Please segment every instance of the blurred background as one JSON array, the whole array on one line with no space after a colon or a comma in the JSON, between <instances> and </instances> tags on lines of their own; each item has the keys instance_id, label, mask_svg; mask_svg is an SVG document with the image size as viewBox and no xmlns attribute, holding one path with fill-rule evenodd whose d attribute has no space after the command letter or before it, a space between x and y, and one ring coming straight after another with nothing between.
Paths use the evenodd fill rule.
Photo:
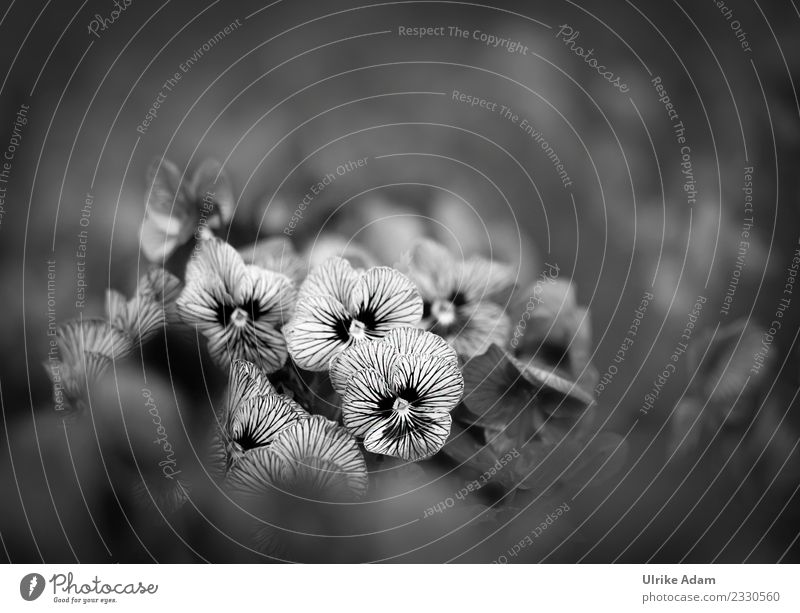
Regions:
<instances>
[{"instance_id":1,"label":"blurred background","mask_svg":"<svg viewBox=\"0 0 800 613\"><path fill-rule=\"evenodd\" d=\"M592 480L569 500L556 497L484 529L451 516L407 525L411 494L358 516L378 537L310 540L302 559L491 562L503 555L562 502L571 508L545 538L508 561L798 562L798 363L796 350L800 297L784 291L798 244L800 16L792 3L735 1L698 3L562 2L423 2L364 4L349 2L165 2L91 0L81 3L12 2L0 8L0 113L1 187L0 244L4 317L0 318L2 428L0 466L2 555L11 562L250 560L249 554L214 504L200 499L188 511L153 522L130 488L154 454L140 388L151 388L189 474L200 460L198 437L223 377L187 346L166 365L120 364L113 387L95 399L91 429L71 429L55 415L46 370L49 321L102 315L106 287L130 294L145 265L138 249L149 163L164 156L189 174L205 157L220 160L234 182L237 204L228 239L237 246L287 233L300 251L335 237L360 244L382 263L395 264L416 236L432 236L458 250L509 262L519 271L519 288L531 285L546 264L556 264L577 289L577 302L589 310L593 340L591 362L606 382L596 388L595 426L625 438L627 454L612 476ZM320 182L300 224L285 233L300 202ZM444 500L450 490L434 486L421 500ZM664 385L654 386L670 362L677 366ZM754 355L763 349L764 366L753 375ZM673 361L676 346L688 340L689 350ZM437 28L427 36L409 34L413 28ZM85 277L77 268L85 245Z\"/></svg>"}]
</instances>

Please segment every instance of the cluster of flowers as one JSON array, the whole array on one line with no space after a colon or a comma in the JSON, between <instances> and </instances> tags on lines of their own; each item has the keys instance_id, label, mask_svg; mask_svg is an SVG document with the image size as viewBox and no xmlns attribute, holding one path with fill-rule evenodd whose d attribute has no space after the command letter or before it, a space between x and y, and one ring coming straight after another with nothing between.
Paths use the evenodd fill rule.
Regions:
<instances>
[{"instance_id":1,"label":"cluster of flowers","mask_svg":"<svg viewBox=\"0 0 800 613\"><path fill-rule=\"evenodd\" d=\"M556 442L592 403L590 378L588 314L576 305L574 289L568 281L554 280L545 294L536 288L538 305L530 315L522 341L510 345L512 304L505 309L495 298L516 288L513 268L479 257L459 259L441 245L422 237L410 247L401 269L385 266L360 266L343 257L330 257L312 267L286 238L267 238L238 250L212 233L230 220L235 205L229 183L216 163L204 163L190 180L184 180L172 163L154 167L141 236L143 253L153 264L130 301L112 290L107 295L107 319L71 322L59 328L62 375L69 400L80 411L88 388L113 359L119 359L169 324L188 325L203 337L211 360L229 373L226 400L218 415L209 467L233 491L258 496L272 488L315 499L356 500L368 492L367 454L390 456L408 462L422 461L442 451L462 463L492 463L509 450ZM277 378L288 371L325 374L338 410L332 415L313 414L312 406L301 406L303 391ZM197 240L181 280L162 269L165 262L194 235ZM481 454L473 453L463 429L473 427L484 432ZM529 297L522 291L522 306Z\"/></svg>"}]
</instances>

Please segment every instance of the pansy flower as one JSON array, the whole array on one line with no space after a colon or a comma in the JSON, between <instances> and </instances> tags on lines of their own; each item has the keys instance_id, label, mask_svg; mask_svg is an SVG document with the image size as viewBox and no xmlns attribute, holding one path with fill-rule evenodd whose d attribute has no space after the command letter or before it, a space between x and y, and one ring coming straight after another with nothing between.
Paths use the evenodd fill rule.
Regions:
<instances>
[{"instance_id":1,"label":"pansy flower","mask_svg":"<svg viewBox=\"0 0 800 613\"><path fill-rule=\"evenodd\" d=\"M217 161L205 160L196 170L190 179L181 181L181 172L175 164L165 159L155 160L148 170L147 181L149 189L146 201L145 217L142 225L140 245L144 255L150 262L163 262L180 246L186 243L196 232L203 235L205 229L215 229L228 222L232 216L235 203L232 187L226 175Z\"/></svg>"},{"instance_id":2,"label":"pansy flower","mask_svg":"<svg viewBox=\"0 0 800 613\"><path fill-rule=\"evenodd\" d=\"M390 331L382 340L356 344L343 351L331 362L331 379L335 388L343 392L342 408L344 425L356 436L363 439L364 446L369 452L416 461L435 454L444 444L450 431L452 410L460 400L464 387L455 352L439 336L414 328L401 328Z\"/></svg>"},{"instance_id":3,"label":"pansy flower","mask_svg":"<svg viewBox=\"0 0 800 613\"><path fill-rule=\"evenodd\" d=\"M279 433L296 422L308 418L308 413L288 396L277 394L264 372L255 365L244 360L234 360L229 369L229 383L223 412L212 436L209 463L215 476L223 476L231 466L250 451L271 445Z\"/></svg>"},{"instance_id":4,"label":"pansy flower","mask_svg":"<svg viewBox=\"0 0 800 613\"><path fill-rule=\"evenodd\" d=\"M374 267L364 271L354 270L348 262L341 258L331 258L311 272L301 287L294 316L285 331L289 353L300 368L313 371L327 370L331 358L356 342L382 337L394 328L417 324L422 313L422 301L416 288L406 276L389 267Z\"/></svg>"},{"instance_id":5,"label":"pansy flower","mask_svg":"<svg viewBox=\"0 0 800 613\"><path fill-rule=\"evenodd\" d=\"M44 366L53 386L53 398L57 410L72 414L84 412L88 405L88 390L101 376L115 359L120 359L129 353L133 346L133 340L128 334L103 319L83 319L70 321L58 326L56 336L59 353L59 358L45 362Z\"/></svg>"},{"instance_id":6,"label":"pansy flower","mask_svg":"<svg viewBox=\"0 0 800 613\"><path fill-rule=\"evenodd\" d=\"M343 428L320 415L315 415L296 422L278 434L271 446L258 448L247 454L234 464L227 478L227 482L232 491L251 496L260 497L274 489L297 497L314 500L337 501L356 500L366 493L368 483L366 463L355 439Z\"/></svg>"},{"instance_id":7,"label":"pansy flower","mask_svg":"<svg viewBox=\"0 0 800 613\"><path fill-rule=\"evenodd\" d=\"M218 365L226 369L234 359L241 358L252 362L268 373L278 370L285 362L287 355L286 344L281 329L286 315L290 311L296 295L294 284L285 275L244 263L241 256L232 246L217 238L211 238L203 241L198 253L189 261L186 272L185 286L177 302L178 312L182 319L207 337L209 353Z\"/></svg>"},{"instance_id":8,"label":"pansy flower","mask_svg":"<svg viewBox=\"0 0 800 613\"><path fill-rule=\"evenodd\" d=\"M428 239L421 239L413 247L408 257L407 265L409 277L416 283L424 302L424 309L422 323L425 328L445 338L455 349L459 355L470 357L483 353L491 343L505 345L512 325L501 306L490 300L492 296L512 286L515 279L513 271L509 266L478 257L473 257L464 261L458 261L445 247Z\"/></svg>"},{"instance_id":9,"label":"pansy flower","mask_svg":"<svg viewBox=\"0 0 800 613\"><path fill-rule=\"evenodd\" d=\"M167 310L175 299L180 289L180 283L177 278L165 271L154 270L140 278L135 295L129 300L121 293L110 288L106 290L106 315L110 323L127 334L138 343L143 343L152 338L167 321Z\"/></svg>"}]
</instances>

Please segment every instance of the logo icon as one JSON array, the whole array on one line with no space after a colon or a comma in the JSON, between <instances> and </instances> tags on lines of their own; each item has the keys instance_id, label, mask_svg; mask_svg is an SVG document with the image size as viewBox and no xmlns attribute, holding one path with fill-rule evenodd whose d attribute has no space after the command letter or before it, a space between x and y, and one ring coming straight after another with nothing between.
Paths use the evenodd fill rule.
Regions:
<instances>
[{"instance_id":1,"label":"logo icon","mask_svg":"<svg viewBox=\"0 0 800 613\"><path fill-rule=\"evenodd\" d=\"M22 598L27 601L32 601L37 599L43 593L45 586L45 579L41 574L35 573L30 573L22 578L20 585L20 593Z\"/></svg>"}]
</instances>

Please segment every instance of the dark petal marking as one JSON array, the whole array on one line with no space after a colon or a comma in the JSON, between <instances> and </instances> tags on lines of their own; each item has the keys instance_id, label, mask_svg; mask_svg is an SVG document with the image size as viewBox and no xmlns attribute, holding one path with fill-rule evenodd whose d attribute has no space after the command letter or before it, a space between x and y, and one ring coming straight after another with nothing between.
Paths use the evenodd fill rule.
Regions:
<instances>
[{"instance_id":1,"label":"dark petal marking","mask_svg":"<svg viewBox=\"0 0 800 613\"><path fill-rule=\"evenodd\" d=\"M359 320L366 324L368 329L383 334L395 327L416 324L421 318L423 310L422 298L414 285L406 276L394 269L387 267L376 267L367 271L356 285L350 298L349 308L351 312L356 313Z\"/></svg>"},{"instance_id":2,"label":"dark petal marking","mask_svg":"<svg viewBox=\"0 0 800 613\"><path fill-rule=\"evenodd\" d=\"M297 291L293 282L283 274L262 269L256 266L246 266L248 285L246 292L243 287L239 294L240 306L250 314L253 320L261 320L277 326L287 323L296 302Z\"/></svg>"},{"instance_id":3,"label":"dark petal marking","mask_svg":"<svg viewBox=\"0 0 800 613\"><path fill-rule=\"evenodd\" d=\"M448 361L428 356L414 355L398 357L393 374L392 383L392 389L400 397L415 395L414 406L418 411L446 412L451 410L458 402L463 394L464 384L462 374L456 365Z\"/></svg>"},{"instance_id":4,"label":"dark petal marking","mask_svg":"<svg viewBox=\"0 0 800 613\"><path fill-rule=\"evenodd\" d=\"M276 393L274 388L267 378L266 373L253 363L242 359L234 359L230 365L228 379L228 388L226 402L226 421L237 411L241 403L261 395Z\"/></svg>"},{"instance_id":5,"label":"dark petal marking","mask_svg":"<svg viewBox=\"0 0 800 613\"><path fill-rule=\"evenodd\" d=\"M348 381L347 388L342 401L342 409L344 425L356 436L364 436L373 425L380 422L388 415L387 404L388 399L392 401L397 397L389 388L386 381L379 372L372 370L364 370L354 374Z\"/></svg>"},{"instance_id":6,"label":"dark petal marking","mask_svg":"<svg viewBox=\"0 0 800 613\"><path fill-rule=\"evenodd\" d=\"M286 397L275 393L256 397L242 403L237 411L231 416L229 437L234 441L245 451L252 449L269 445L273 442L280 432L302 419L302 414L295 402Z\"/></svg>"},{"instance_id":7,"label":"dark petal marking","mask_svg":"<svg viewBox=\"0 0 800 613\"><path fill-rule=\"evenodd\" d=\"M348 345L350 340L343 340L342 327L349 319L349 315L341 304L329 296L312 296L298 301L293 319L284 330L289 352L294 360L301 368L317 371L326 370L332 357Z\"/></svg>"},{"instance_id":8,"label":"dark petal marking","mask_svg":"<svg viewBox=\"0 0 800 613\"><path fill-rule=\"evenodd\" d=\"M422 413L412 410L403 413L393 412L389 417L371 428L365 437L364 444L366 449L374 453L398 457L411 461L416 461L434 454L442 448L449 434L451 422L451 417L449 413Z\"/></svg>"}]
</instances>

